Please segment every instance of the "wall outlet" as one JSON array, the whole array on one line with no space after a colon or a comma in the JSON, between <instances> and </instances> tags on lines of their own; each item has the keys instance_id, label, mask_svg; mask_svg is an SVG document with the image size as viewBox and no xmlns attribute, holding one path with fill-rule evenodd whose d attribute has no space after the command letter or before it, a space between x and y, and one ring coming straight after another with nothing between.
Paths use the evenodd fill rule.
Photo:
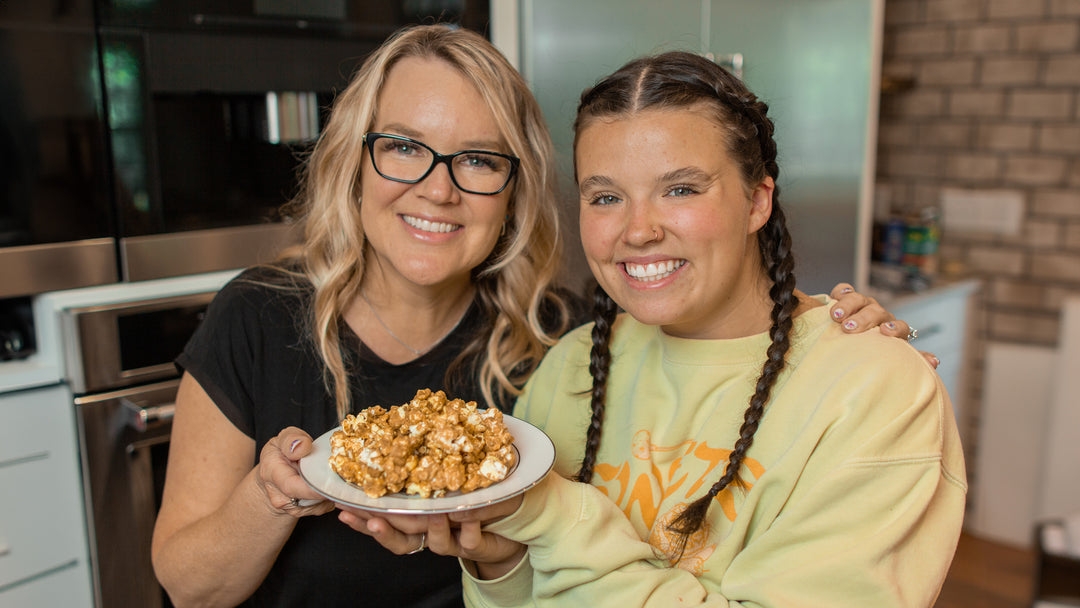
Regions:
<instances>
[{"instance_id":1,"label":"wall outlet","mask_svg":"<svg viewBox=\"0 0 1080 608\"><path fill-rule=\"evenodd\" d=\"M981 190L946 188L941 191L942 225L945 230L952 232L974 232L1016 236L1020 233L1024 209L1022 192L1009 190Z\"/></svg>"}]
</instances>

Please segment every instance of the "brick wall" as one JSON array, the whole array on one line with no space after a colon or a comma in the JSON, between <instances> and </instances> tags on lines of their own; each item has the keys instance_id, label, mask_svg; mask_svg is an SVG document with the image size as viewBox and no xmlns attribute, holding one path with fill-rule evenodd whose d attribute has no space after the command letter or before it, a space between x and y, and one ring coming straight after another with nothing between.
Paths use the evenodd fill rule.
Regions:
<instances>
[{"instance_id":1,"label":"brick wall","mask_svg":"<svg viewBox=\"0 0 1080 608\"><path fill-rule=\"evenodd\" d=\"M1061 303L1067 295L1080 295L1080 0L885 0L883 81L901 85L882 94L877 173L878 191L894 212L909 213L926 206L939 206L943 187L1020 193L1025 210L1019 236L942 232L941 267L949 276L982 278L984 287L978 301L975 329L975 357L969 407L974 425L978 419L983 346L988 341L1055 346L1059 335Z\"/></svg>"}]
</instances>

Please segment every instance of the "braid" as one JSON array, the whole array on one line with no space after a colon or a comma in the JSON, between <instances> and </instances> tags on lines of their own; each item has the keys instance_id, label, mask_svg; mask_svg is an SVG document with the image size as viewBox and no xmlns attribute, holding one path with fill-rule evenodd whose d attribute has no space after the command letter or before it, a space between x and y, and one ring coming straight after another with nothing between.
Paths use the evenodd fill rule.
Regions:
<instances>
[{"instance_id":1,"label":"braid","mask_svg":"<svg viewBox=\"0 0 1080 608\"><path fill-rule=\"evenodd\" d=\"M779 173L773 122L768 117L768 105L747 90L740 81L721 69L712 83L697 82L710 88L713 95L720 103L721 119L732 125L732 157L741 160L744 173L752 184L767 176L774 179L773 206L771 217L757 234L762 263L772 283L769 294L773 302L769 334L771 342L766 352L766 359L744 416L737 440L720 479L712 485L706 495L695 500L667 527L681 536L676 545L675 561L681 557L689 536L702 527L713 499L732 483L742 485L739 470L752 444L776 380L785 367L794 315L798 302L795 296L794 262L791 239L786 226L786 219L779 204L779 186L774 185Z\"/></svg>"},{"instance_id":2,"label":"braid","mask_svg":"<svg viewBox=\"0 0 1080 608\"><path fill-rule=\"evenodd\" d=\"M591 351L590 372L593 379L591 394L591 407L592 415L586 438L585 453L581 466L576 476L577 480L586 483L591 481L597 453L599 447L606 400L606 385L611 362L610 344L613 324L617 313L617 306L604 290L597 284L593 297L593 311L594 327L592 333L593 346Z\"/></svg>"},{"instance_id":3,"label":"braid","mask_svg":"<svg viewBox=\"0 0 1080 608\"><path fill-rule=\"evenodd\" d=\"M738 472L751 445L761 420L773 386L786 364L785 357L791 346L790 333L793 326L793 314L798 304L795 294L794 260L791 251L791 240L783 213L775 206L771 218L758 234L761 249L769 248L768 271L773 283L769 293L773 303L770 333L771 343L766 352L766 359L739 431L739 437L728 459L724 474L703 496L693 501L667 528L680 535L673 558L676 563L683 554L688 537L702 527L709 507L716 496L732 483L741 484Z\"/></svg>"}]
</instances>

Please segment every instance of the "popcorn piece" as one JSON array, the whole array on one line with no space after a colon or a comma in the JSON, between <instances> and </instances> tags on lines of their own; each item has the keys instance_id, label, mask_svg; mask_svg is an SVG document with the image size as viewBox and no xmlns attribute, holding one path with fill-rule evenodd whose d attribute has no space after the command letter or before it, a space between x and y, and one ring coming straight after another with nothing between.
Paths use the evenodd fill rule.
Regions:
<instances>
[{"instance_id":1,"label":"popcorn piece","mask_svg":"<svg viewBox=\"0 0 1080 608\"><path fill-rule=\"evenodd\" d=\"M369 407L355 415L350 414L342 422L342 428L331 436L330 466L344 481L359 487L372 498L402 491L427 498L444 496L448 492L469 492L489 486L505 478L516 463L516 455L512 447L513 437L503 422L502 414L498 409L479 410L475 402L465 402L459 399L448 400L444 393L421 389L410 402L387 410L380 406Z\"/></svg>"}]
</instances>

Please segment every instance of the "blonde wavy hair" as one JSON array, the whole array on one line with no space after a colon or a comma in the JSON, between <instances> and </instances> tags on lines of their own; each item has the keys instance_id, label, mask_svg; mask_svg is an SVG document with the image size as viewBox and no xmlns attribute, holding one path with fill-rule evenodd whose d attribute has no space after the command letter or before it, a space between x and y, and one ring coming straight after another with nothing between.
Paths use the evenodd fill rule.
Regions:
<instances>
[{"instance_id":1,"label":"blonde wavy hair","mask_svg":"<svg viewBox=\"0 0 1080 608\"><path fill-rule=\"evenodd\" d=\"M485 402L495 406L497 397L516 395L547 349L569 325L568 304L552 288L561 260L553 146L538 105L521 76L492 44L476 33L444 25L424 25L400 30L372 53L337 98L326 126L303 166L299 193L291 206L303 223L304 241L283 255L315 286L309 318L314 344L324 363L324 382L335 399L340 418L350 411L350 391L340 343L339 324L343 313L357 295L365 269L365 234L359 208L361 167L364 149L360 138L376 123L378 96L388 73L396 63L409 56L444 60L474 85L493 114L503 140L521 163L512 186L507 229L486 261L472 272L479 305L486 316L482 331L474 337L448 370L448 383L454 373L477 373ZM539 315L541 307L555 311L559 320L546 332Z\"/></svg>"}]
</instances>

